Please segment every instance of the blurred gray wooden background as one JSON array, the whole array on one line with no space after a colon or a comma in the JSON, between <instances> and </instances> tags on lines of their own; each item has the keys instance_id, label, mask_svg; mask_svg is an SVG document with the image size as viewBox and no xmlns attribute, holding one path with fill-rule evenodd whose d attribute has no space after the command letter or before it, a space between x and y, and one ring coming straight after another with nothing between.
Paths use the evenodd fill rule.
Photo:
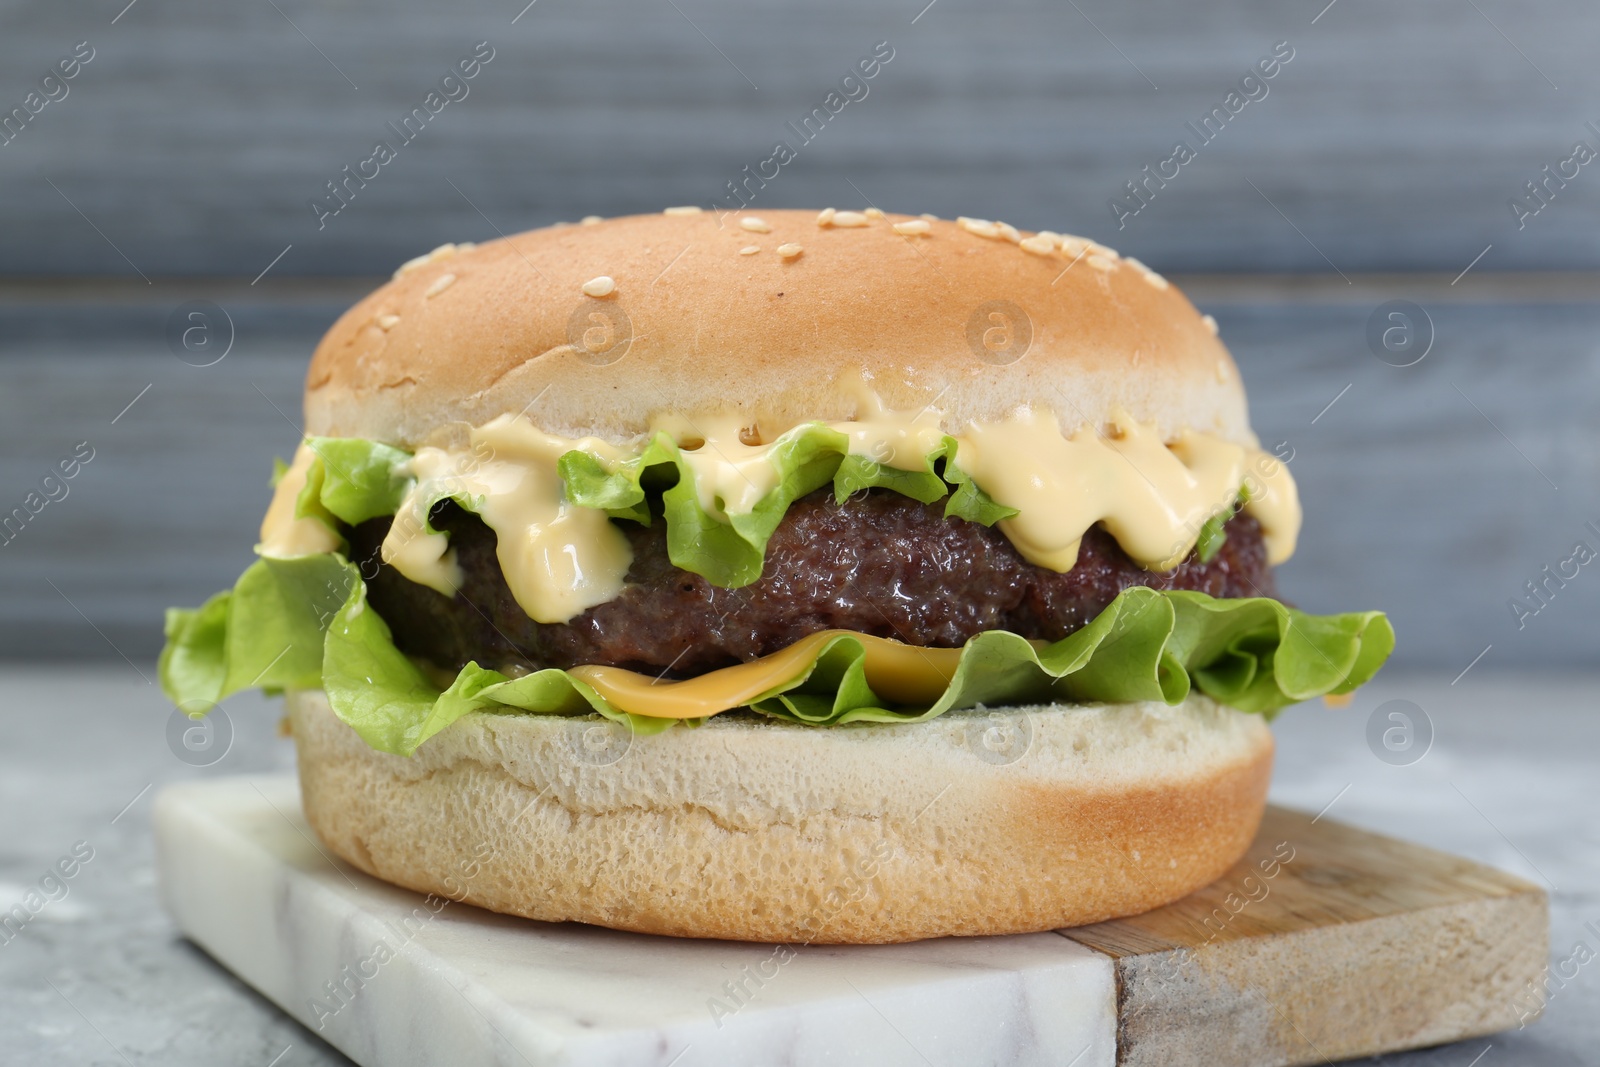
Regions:
<instances>
[{"instance_id":1,"label":"blurred gray wooden background","mask_svg":"<svg viewBox=\"0 0 1600 1067\"><path fill-rule=\"evenodd\" d=\"M368 0L105 0L73 4L0 1L0 118L22 107L55 61L86 40L95 57L0 148L0 512L19 504L51 466L87 439L96 457L0 554L0 656L127 656L147 672L165 603L193 603L229 582L248 558L272 456L291 450L303 363L322 328L398 262L446 240L480 239L565 219L711 201L805 117L880 40L895 56L758 197L758 206L861 206L982 216L1092 235L1177 276L1216 317L1244 368L1261 437L1291 443L1309 519L1301 553L1282 574L1285 594L1316 611L1382 606L1396 618L1403 662L1459 671L1492 644L1476 669L1593 664L1600 625L1600 563L1547 590L1548 604L1520 630L1506 602L1584 541L1600 551L1600 414L1600 162L1548 183L1539 212L1518 222L1506 202L1570 158L1578 140L1600 147L1600 6L1578 0L1112 2L728 2L724 0L476 0L448 5ZM481 74L321 229L307 202L362 158L480 40L495 50ZM1295 57L1120 230L1106 202L1156 164L1281 40ZM173 358L163 338L168 313L186 299L213 299L232 315L237 340L222 363L198 369ZM1422 304L1436 327L1430 354L1411 368L1384 364L1367 347L1368 316L1394 298Z\"/></svg>"}]
</instances>

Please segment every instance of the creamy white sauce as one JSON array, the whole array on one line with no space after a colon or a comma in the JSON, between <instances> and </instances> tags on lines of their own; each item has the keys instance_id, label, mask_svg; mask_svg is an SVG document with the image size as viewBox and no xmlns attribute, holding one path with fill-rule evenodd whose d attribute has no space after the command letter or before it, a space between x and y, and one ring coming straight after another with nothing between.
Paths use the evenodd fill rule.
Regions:
<instances>
[{"instance_id":1,"label":"creamy white sauce","mask_svg":"<svg viewBox=\"0 0 1600 1067\"><path fill-rule=\"evenodd\" d=\"M1190 553L1208 519L1231 510L1243 486L1250 496L1244 508L1261 522L1270 563L1279 564L1292 555L1301 520L1296 488L1285 464L1259 449L1188 430L1165 442L1154 423L1140 423L1119 410L1106 427L1082 426L1064 434L1055 413L1020 409L1004 419L976 422L957 432L954 464L997 502L1019 512L999 525L1026 560L1063 573L1075 564L1082 535L1099 522L1133 559L1150 570L1170 570ZM506 415L470 432L468 447L420 448L404 470L413 479L383 545L382 557L409 579L451 596L461 588L462 574L445 534L426 532L427 509L444 496L465 499L496 534L498 558L510 590L525 613L538 622L563 622L618 595L633 557L626 538L603 511L577 506L566 498L556 462L569 450L588 451L610 469L636 453L595 438L570 439L544 433L525 418ZM678 442L698 499L708 513L721 520L751 512L779 483L772 455L788 435L767 441L749 418L727 411L693 417L665 415L654 424ZM848 438L848 451L899 469L920 470L945 436L942 413L931 405L917 412L892 412L863 384L856 418L824 424ZM323 522L292 519L293 503L313 457L303 446L279 488L262 529L263 554L334 550L339 539Z\"/></svg>"},{"instance_id":2,"label":"creamy white sauce","mask_svg":"<svg viewBox=\"0 0 1600 1067\"><path fill-rule=\"evenodd\" d=\"M471 500L472 508L497 535L497 556L511 593L528 616L538 622L561 623L618 595L633 557L626 538L603 511L581 507L566 500L556 464L562 454L579 448L615 462L620 453L607 443L592 438L575 441L543 433L526 420L506 414L471 432L469 449L421 448L409 463L412 482L383 547L383 558L408 578L452 596L461 588L462 574L444 533L427 534L424 522L431 503L446 496Z\"/></svg>"},{"instance_id":3,"label":"creamy white sauce","mask_svg":"<svg viewBox=\"0 0 1600 1067\"><path fill-rule=\"evenodd\" d=\"M282 558L328 553L338 549L341 542L339 535L324 521L315 517L296 518L294 513L298 499L306 484L308 473L317 456L304 441L297 449L292 461L275 488L273 497L261 524L256 552L265 557Z\"/></svg>"},{"instance_id":4,"label":"creamy white sauce","mask_svg":"<svg viewBox=\"0 0 1600 1067\"><path fill-rule=\"evenodd\" d=\"M1244 447L1216 439L1187 435L1178 442L1183 452L1167 448L1156 431L1119 413L1110 428L1084 427L1065 437L1054 414L1023 409L1007 420L973 424L960 440L956 464L997 502L1020 512L999 525L1024 557L1035 564L1063 572L1075 565L1081 536L1098 521L1132 558L1149 569L1170 569L1191 550L1205 521L1232 500L1242 480Z\"/></svg>"},{"instance_id":5,"label":"creamy white sauce","mask_svg":"<svg viewBox=\"0 0 1600 1067\"><path fill-rule=\"evenodd\" d=\"M408 579L452 597L462 585L463 575L445 533L430 531L427 524L428 513L434 502L444 497L473 495L473 483L469 480L481 462L472 451L454 452L432 447L422 447L401 467L401 473L412 480L380 549L381 558Z\"/></svg>"},{"instance_id":6,"label":"creamy white sauce","mask_svg":"<svg viewBox=\"0 0 1600 1067\"><path fill-rule=\"evenodd\" d=\"M829 423L828 427L849 437L849 453L871 459L885 466L901 470L918 471L925 469L927 456L941 445L945 435L942 429L942 413L929 405L914 413L898 412L887 408L880 396L864 382L858 381L852 385L857 395L857 412L852 420Z\"/></svg>"},{"instance_id":7,"label":"creamy white sauce","mask_svg":"<svg viewBox=\"0 0 1600 1067\"><path fill-rule=\"evenodd\" d=\"M738 413L718 413L695 419L679 416L662 417L653 424L653 430L665 432L681 445L681 454L690 471L700 506L710 515L724 521L730 516L747 514L778 485L779 474L771 457L772 451L788 438L785 434L768 443L747 444L743 438L756 430Z\"/></svg>"}]
</instances>

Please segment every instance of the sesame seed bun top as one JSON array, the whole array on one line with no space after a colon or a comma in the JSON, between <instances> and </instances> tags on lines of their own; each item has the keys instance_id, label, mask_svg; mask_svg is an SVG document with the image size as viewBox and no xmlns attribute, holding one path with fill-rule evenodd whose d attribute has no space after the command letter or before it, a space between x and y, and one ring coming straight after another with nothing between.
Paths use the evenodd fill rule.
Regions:
<instances>
[{"instance_id":1,"label":"sesame seed bun top","mask_svg":"<svg viewBox=\"0 0 1600 1067\"><path fill-rule=\"evenodd\" d=\"M739 409L774 433L803 421L855 415L861 378L895 409L943 411L946 430L1007 415L1022 406L1055 411L1064 429L1106 422L1118 406L1171 437L1186 428L1253 445L1237 369L1213 329L1180 292L1141 264L1080 238L1020 233L1002 223L846 212L754 211L724 215L673 208L666 212L536 230L476 246L446 246L412 262L340 318L318 346L308 374L305 407L308 434L363 437L414 448L444 426L524 411L548 432L624 441L648 431L653 416Z\"/></svg>"}]
</instances>

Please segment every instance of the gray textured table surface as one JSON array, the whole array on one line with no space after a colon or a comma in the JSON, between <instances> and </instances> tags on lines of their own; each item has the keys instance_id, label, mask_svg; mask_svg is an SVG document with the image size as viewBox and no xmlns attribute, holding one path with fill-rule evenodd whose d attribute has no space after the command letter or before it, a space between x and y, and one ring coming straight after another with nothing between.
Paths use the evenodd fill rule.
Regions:
<instances>
[{"instance_id":1,"label":"gray textured table surface","mask_svg":"<svg viewBox=\"0 0 1600 1067\"><path fill-rule=\"evenodd\" d=\"M0 943L0 1063L235 1065L290 1067L348 1062L179 937L157 902L148 818L152 787L189 777L290 768L291 744L275 736L276 707L250 694L225 704L234 737L225 755L208 768L189 767L175 757L166 737L172 709L144 679L154 672L143 662L82 668L0 670L0 811L0 908L8 908L63 855L93 848L93 856L68 883L69 894L44 908L10 943ZM1452 686L1443 678L1395 675L1363 690L1346 710L1311 705L1288 711L1276 726L1280 747L1274 799L1488 862L1551 887L1553 961L1566 960L1579 940L1600 949L1585 923L1600 924L1600 836L1593 819L1600 806L1600 716L1593 713L1600 677L1512 676L1473 671ZM1585 966L1562 985L1552 980L1546 1017L1523 1031L1382 1060L1397 1065L1562 1067L1592 1063L1600 1043L1600 968ZM1378 760L1366 741L1369 717L1389 700L1411 700L1431 722L1432 750L1408 766Z\"/></svg>"}]
</instances>

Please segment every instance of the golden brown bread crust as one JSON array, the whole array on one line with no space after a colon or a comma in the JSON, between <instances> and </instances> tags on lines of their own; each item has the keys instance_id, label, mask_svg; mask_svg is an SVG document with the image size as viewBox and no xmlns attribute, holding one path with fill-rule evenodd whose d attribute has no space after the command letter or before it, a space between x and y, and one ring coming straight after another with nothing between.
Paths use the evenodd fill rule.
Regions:
<instances>
[{"instance_id":1,"label":"golden brown bread crust","mask_svg":"<svg viewBox=\"0 0 1600 1067\"><path fill-rule=\"evenodd\" d=\"M332 713L320 691L289 696L306 817L326 845L352 865L399 885L534 919L584 922L639 932L777 943L874 943L1047 930L1139 913L1179 898L1216 878L1245 852L1263 812L1274 744L1263 720L1195 696L1174 709L1155 703L956 712L920 725L810 728L724 714L701 727L630 739L593 718L475 714L460 720L407 759L374 751Z\"/></svg>"},{"instance_id":2,"label":"golden brown bread crust","mask_svg":"<svg viewBox=\"0 0 1600 1067\"><path fill-rule=\"evenodd\" d=\"M652 416L740 408L776 433L806 419L844 419L856 413L848 378L863 374L894 409L915 410L933 402L952 431L975 419L998 419L1023 404L1056 410L1064 429L1105 422L1118 405L1142 421L1156 420L1168 438L1185 427L1252 444L1238 372L1213 331L1180 292L1135 263L1069 247L1035 255L1012 240L982 237L950 221L933 221L926 236L903 236L892 229L898 214L848 228L818 226L816 212L775 210L733 214L658 214L536 230L455 253L451 245L376 291L341 317L318 347L307 379L306 425L312 435L363 437L414 447L447 422L481 424L502 413L527 411L541 428L568 436L595 435L619 442L647 431ZM584 284L601 276L613 278L616 290L600 298L584 295ZM757 216L771 232L751 232L739 222ZM787 259L776 250L789 243L804 250ZM591 352L574 348L592 327Z\"/></svg>"}]
</instances>

